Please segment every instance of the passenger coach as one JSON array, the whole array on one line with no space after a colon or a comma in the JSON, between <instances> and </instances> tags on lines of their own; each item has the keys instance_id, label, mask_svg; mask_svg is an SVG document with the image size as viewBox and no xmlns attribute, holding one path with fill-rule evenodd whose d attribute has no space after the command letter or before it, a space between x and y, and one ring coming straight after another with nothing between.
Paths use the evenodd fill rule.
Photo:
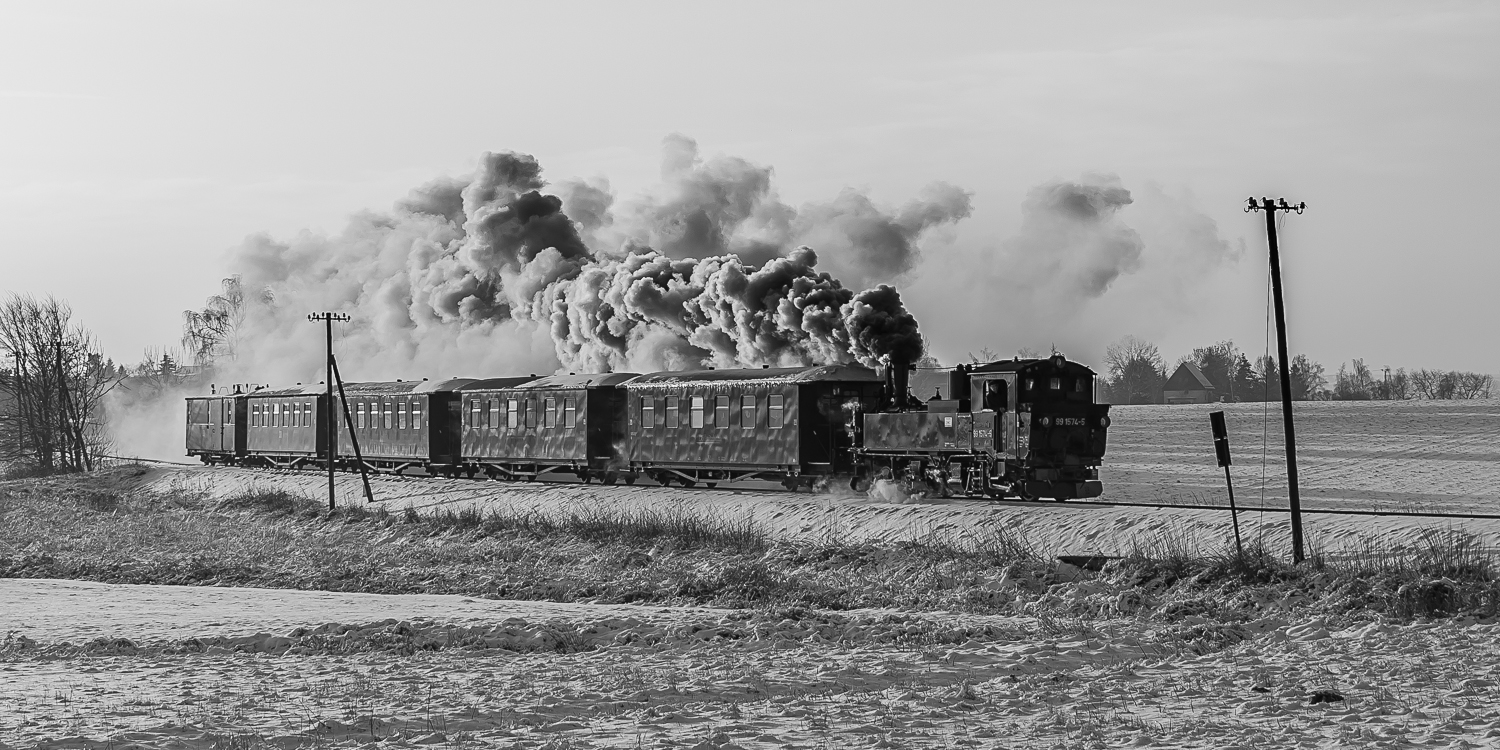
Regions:
<instances>
[{"instance_id":1,"label":"passenger coach","mask_svg":"<svg viewBox=\"0 0 1500 750\"><path fill-rule=\"evenodd\" d=\"M256 390L244 395L246 425L244 445L247 459L280 468L298 468L306 464L317 464L326 461L327 430L326 419L326 387L322 383L289 388Z\"/></svg>"},{"instance_id":2,"label":"passenger coach","mask_svg":"<svg viewBox=\"0 0 1500 750\"><path fill-rule=\"evenodd\" d=\"M685 486L751 479L779 480L790 489L812 485L821 478L853 472L852 455L860 411L878 407L882 397L882 379L872 370L856 366L833 365L803 368L766 368L758 370L706 370L652 373L624 383L629 396L629 459L631 470L665 484L675 481Z\"/></svg>"},{"instance_id":3,"label":"passenger coach","mask_svg":"<svg viewBox=\"0 0 1500 750\"><path fill-rule=\"evenodd\" d=\"M596 478L609 485L621 478L633 482L622 446L625 439L625 393L617 386L637 376L633 373L600 374L478 380L462 388L462 453L466 471L472 476L481 471L492 478L533 479L548 473L571 473L586 483Z\"/></svg>"},{"instance_id":4,"label":"passenger coach","mask_svg":"<svg viewBox=\"0 0 1500 750\"><path fill-rule=\"evenodd\" d=\"M190 397L186 399L187 410L186 450L188 456L198 456L205 464L224 463L235 463L244 456L246 424L245 414L246 400L239 394L225 394L202 397Z\"/></svg>"},{"instance_id":5,"label":"passenger coach","mask_svg":"<svg viewBox=\"0 0 1500 750\"><path fill-rule=\"evenodd\" d=\"M359 445L359 453L369 469L398 473L419 467L435 474L453 474L461 463L457 427L458 389L474 381L470 379L452 379L441 381L406 381L347 383L343 385L343 394ZM344 423L344 413L339 411L338 458L342 465L356 467L354 444Z\"/></svg>"}]
</instances>

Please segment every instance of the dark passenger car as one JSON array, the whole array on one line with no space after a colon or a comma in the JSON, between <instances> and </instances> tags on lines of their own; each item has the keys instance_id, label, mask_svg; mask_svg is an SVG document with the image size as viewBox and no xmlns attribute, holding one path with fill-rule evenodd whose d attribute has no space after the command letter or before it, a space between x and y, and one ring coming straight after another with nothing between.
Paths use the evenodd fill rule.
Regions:
<instances>
[{"instance_id":1,"label":"dark passenger car","mask_svg":"<svg viewBox=\"0 0 1500 750\"><path fill-rule=\"evenodd\" d=\"M527 479L550 473L571 473L586 482L596 478L609 484L622 477L632 481L622 448L625 437L625 393L617 386L637 376L632 373L617 373L478 380L462 388L461 425L463 462L471 475L483 470L488 476Z\"/></svg>"},{"instance_id":2,"label":"dark passenger car","mask_svg":"<svg viewBox=\"0 0 1500 750\"><path fill-rule=\"evenodd\" d=\"M246 400L236 393L203 397L187 397L186 453L190 456L199 456L204 463L234 463L244 456L246 431Z\"/></svg>"},{"instance_id":3,"label":"dark passenger car","mask_svg":"<svg viewBox=\"0 0 1500 750\"><path fill-rule=\"evenodd\" d=\"M305 464L322 462L326 453L326 387L322 384L279 389L264 389L252 391L244 396L246 428L245 450L247 459L282 468L296 468Z\"/></svg>"},{"instance_id":4,"label":"dark passenger car","mask_svg":"<svg viewBox=\"0 0 1500 750\"><path fill-rule=\"evenodd\" d=\"M440 381L406 381L345 383L343 390L359 446L359 454L369 468L399 473L412 468L421 468L433 473L452 473L459 464L459 447L457 427L458 388L472 382L467 378ZM338 458L343 465L355 466L355 450L346 425L344 412L339 411Z\"/></svg>"},{"instance_id":5,"label":"dark passenger car","mask_svg":"<svg viewBox=\"0 0 1500 750\"><path fill-rule=\"evenodd\" d=\"M875 371L856 366L830 365L814 367L749 370L707 370L651 373L629 381L624 386L629 393L629 461L632 470L665 484L674 480L687 487L701 481L713 487L717 482L750 479L779 479L786 487L810 486L821 477L851 473L858 412L880 404L883 383Z\"/></svg>"}]
</instances>

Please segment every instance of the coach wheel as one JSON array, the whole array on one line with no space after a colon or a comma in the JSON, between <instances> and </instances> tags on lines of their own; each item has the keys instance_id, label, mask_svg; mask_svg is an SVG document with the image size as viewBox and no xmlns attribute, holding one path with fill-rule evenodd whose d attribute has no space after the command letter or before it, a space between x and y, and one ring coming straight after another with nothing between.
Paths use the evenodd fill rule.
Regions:
<instances>
[{"instance_id":1,"label":"coach wheel","mask_svg":"<svg viewBox=\"0 0 1500 750\"><path fill-rule=\"evenodd\" d=\"M624 479L626 485L634 485L638 479L638 475L632 473L625 476Z\"/></svg>"},{"instance_id":2,"label":"coach wheel","mask_svg":"<svg viewBox=\"0 0 1500 750\"><path fill-rule=\"evenodd\" d=\"M693 480L685 477L679 477L677 481L678 481L681 486L685 488L690 488L694 487L697 483Z\"/></svg>"},{"instance_id":3,"label":"coach wheel","mask_svg":"<svg viewBox=\"0 0 1500 750\"><path fill-rule=\"evenodd\" d=\"M782 482L782 486L791 492L796 492L800 484L799 480L795 477L785 477Z\"/></svg>"},{"instance_id":4,"label":"coach wheel","mask_svg":"<svg viewBox=\"0 0 1500 750\"><path fill-rule=\"evenodd\" d=\"M583 471L578 473L578 477L582 483L587 484L591 483L593 477L591 473L587 471Z\"/></svg>"},{"instance_id":5,"label":"coach wheel","mask_svg":"<svg viewBox=\"0 0 1500 750\"><path fill-rule=\"evenodd\" d=\"M717 486L717 482L705 482L704 485L706 488L711 489L715 488Z\"/></svg>"},{"instance_id":6,"label":"coach wheel","mask_svg":"<svg viewBox=\"0 0 1500 750\"><path fill-rule=\"evenodd\" d=\"M601 478L601 483L605 485L614 485L617 481L617 475L612 472L606 472Z\"/></svg>"}]
</instances>

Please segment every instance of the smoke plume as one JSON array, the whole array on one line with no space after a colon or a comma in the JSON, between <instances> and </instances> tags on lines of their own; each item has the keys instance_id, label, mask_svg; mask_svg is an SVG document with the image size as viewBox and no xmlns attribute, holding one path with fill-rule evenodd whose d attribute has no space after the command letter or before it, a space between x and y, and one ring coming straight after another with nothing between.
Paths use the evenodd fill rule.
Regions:
<instances>
[{"instance_id":1,"label":"smoke plume","mask_svg":"<svg viewBox=\"0 0 1500 750\"><path fill-rule=\"evenodd\" d=\"M882 209L860 192L847 190L831 202L794 209L776 199L770 170L731 156L702 160L692 139L674 135L665 141L661 188L621 208L605 182L568 181L549 191L537 159L520 153L488 153L468 178L441 178L419 187L387 213L358 213L339 237L304 234L288 242L254 235L232 254L232 270L254 294L238 337L235 365L244 378L311 378L320 356L304 316L315 309L348 312L354 319L339 336L340 354L351 377L380 377L534 372L680 369L699 366L805 365L850 362L874 364L889 354L915 359L924 348L917 324L894 287L880 284L860 294L823 269L832 265L863 284L899 276L915 264L917 242L924 231L968 216L969 194L951 185L934 185L897 210ZM815 251L800 239L819 241L827 250Z\"/></svg>"}]
</instances>

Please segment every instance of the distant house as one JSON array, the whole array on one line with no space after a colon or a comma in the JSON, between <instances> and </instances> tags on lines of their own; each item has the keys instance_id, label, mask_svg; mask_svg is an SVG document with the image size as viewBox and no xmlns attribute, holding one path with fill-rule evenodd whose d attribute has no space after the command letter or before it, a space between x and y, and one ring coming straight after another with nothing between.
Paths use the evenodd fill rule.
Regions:
<instances>
[{"instance_id":1,"label":"distant house","mask_svg":"<svg viewBox=\"0 0 1500 750\"><path fill-rule=\"evenodd\" d=\"M1212 403L1218 400L1217 390L1212 383L1195 364L1183 362L1168 379L1164 386L1163 397L1166 404Z\"/></svg>"}]
</instances>

